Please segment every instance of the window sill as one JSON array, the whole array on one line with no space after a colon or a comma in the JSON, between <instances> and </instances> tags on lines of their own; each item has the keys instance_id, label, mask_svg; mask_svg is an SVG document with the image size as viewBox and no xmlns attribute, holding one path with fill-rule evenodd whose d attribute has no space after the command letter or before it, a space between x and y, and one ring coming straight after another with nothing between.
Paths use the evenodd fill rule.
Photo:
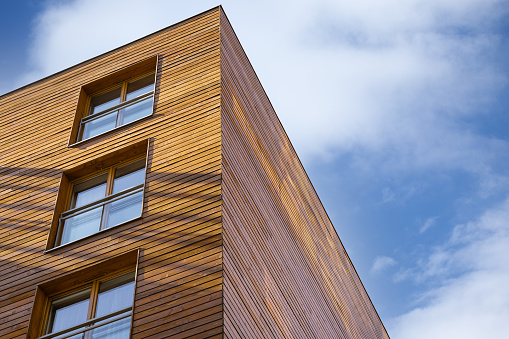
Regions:
<instances>
[{"instance_id":1,"label":"window sill","mask_svg":"<svg viewBox=\"0 0 509 339\"><path fill-rule=\"evenodd\" d=\"M71 148L80 146L100 137L102 137L119 130L127 126L130 126L136 123L138 123L144 120L146 120L154 116L154 112L151 113L151 114L133 121L123 125L119 126L107 131L87 139L76 142L67 146L67 148Z\"/></svg>"},{"instance_id":2,"label":"window sill","mask_svg":"<svg viewBox=\"0 0 509 339\"><path fill-rule=\"evenodd\" d=\"M43 252L43 254L46 254L54 252L58 250L59 249L64 248L70 245L83 241L92 237L109 231L110 230L115 229L126 224L142 219L142 214L141 216L131 219L114 226L105 229L76 240L67 243L48 249Z\"/></svg>"}]
</instances>

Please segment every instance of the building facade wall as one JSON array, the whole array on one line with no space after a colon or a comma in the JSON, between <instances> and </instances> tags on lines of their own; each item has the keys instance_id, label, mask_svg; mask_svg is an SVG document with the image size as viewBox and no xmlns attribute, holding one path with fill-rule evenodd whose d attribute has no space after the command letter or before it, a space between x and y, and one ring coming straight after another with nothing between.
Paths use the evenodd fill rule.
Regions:
<instances>
[{"instance_id":1,"label":"building facade wall","mask_svg":"<svg viewBox=\"0 0 509 339\"><path fill-rule=\"evenodd\" d=\"M8 94L0 97L0 290L0 338L25 338L31 316L36 286L88 267L93 270L95 264L133 250L140 249L132 325L132 338L185 338L222 336L222 262L221 177L220 67L219 12L217 8ZM148 140L147 167L142 218L45 252L62 173L81 166L96 166L96 159L120 151L127 146ZM68 145L81 87L153 55L158 55L158 67L153 116L75 146Z\"/></svg>"},{"instance_id":2,"label":"building facade wall","mask_svg":"<svg viewBox=\"0 0 509 339\"><path fill-rule=\"evenodd\" d=\"M223 13L221 19L221 65L222 83L221 106L223 149L223 177L224 305L225 338L389 338L303 168L236 36Z\"/></svg>"},{"instance_id":3,"label":"building facade wall","mask_svg":"<svg viewBox=\"0 0 509 339\"><path fill-rule=\"evenodd\" d=\"M94 269L101 274L121 268L136 251L137 275L132 322L132 338L384 338L388 337L346 253L226 17L219 7L0 97L0 323L0 338L35 338L33 323L40 311L40 289L54 290L60 285L69 288L70 281L85 281ZM142 217L54 249L47 250L67 173L101 168L107 161L119 160L144 146L147 160ZM157 79L155 87L153 115L90 140L70 146L83 89L114 75L118 71L157 55Z\"/></svg>"}]
</instances>

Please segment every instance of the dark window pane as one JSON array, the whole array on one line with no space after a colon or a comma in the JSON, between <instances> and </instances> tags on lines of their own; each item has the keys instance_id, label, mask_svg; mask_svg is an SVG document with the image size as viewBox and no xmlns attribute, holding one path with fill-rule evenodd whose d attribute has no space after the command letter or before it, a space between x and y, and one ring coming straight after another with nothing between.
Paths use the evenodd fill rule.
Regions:
<instances>
[{"instance_id":1,"label":"dark window pane","mask_svg":"<svg viewBox=\"0 0 509 339\"><path fill-rule=\"evenodd\" d=\"M117 88L102 94L95 96L91 98L90 109L90 115L99 113L119 104L120 104L121 87Z\"/></svg>"},{"instance_id":2,"label":"dark window pane","mask_svg":"<svg viewBox=\"0 0 509 339\"><path fill-rule=\"evenodd\" d=\"M142 78L129 83L128 86L127 90L126 101L132 99L149 92L153 90L154 79L155 75L151 74Z\"/></svg>"}]
</instances>

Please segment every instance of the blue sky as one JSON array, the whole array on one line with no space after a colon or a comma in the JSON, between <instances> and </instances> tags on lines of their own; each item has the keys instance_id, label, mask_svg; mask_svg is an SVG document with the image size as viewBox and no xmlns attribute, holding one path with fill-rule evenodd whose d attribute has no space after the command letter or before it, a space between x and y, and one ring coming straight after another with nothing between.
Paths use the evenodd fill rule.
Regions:
<instances>
[{"instance_id":1,"label":"blue sky","mask_svg":"<svg viewBox=\"0 0 509 339\"><path fill-rule=\"evenodd\" d=\"M509 199L509 3L501 0L360 0L354 1L330 0L260 1L222 1L223 6L260 79L292 141L368 292L392 338L500 338L509 333ZM3 0L0 4L0 93L7 92L220 4L212 1L185 2L156 0L134 1L123 0L27 1Z\"/></svg>"}]
</instances>

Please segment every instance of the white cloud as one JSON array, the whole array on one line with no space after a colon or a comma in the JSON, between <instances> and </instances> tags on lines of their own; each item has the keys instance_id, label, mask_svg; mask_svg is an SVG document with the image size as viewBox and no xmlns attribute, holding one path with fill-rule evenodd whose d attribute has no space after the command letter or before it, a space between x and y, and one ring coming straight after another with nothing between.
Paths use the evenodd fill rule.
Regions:
<instances>
[{"instance_id":1,"label":"white cloud","mask_svg":"<svg viewBox=\"0 0 509 339\"><path fill-rule=\"evenodd\" d=\"M333 159L337 153L352 152L378 164L377 170L397 171L402 170L457 169L466 170L482 177L488 195L492 193L490 163L509 148L506 143L479 135L465 129L461 122L463 116L484 113L483 108L505 79L489 61L490 54L499 44L497 37L485 28L501 11L502 0L471 0L345 1L328 0L314 1L242 2L225 0L223 5L296 148L305 161L317 156ZM31 70L23 76L24 82L44 76L99 54L212 7L218 3L204 0L188 3L160 0L77 0L73 1L51 1L37 21L32 47Z\"/></svg>"},{"instance_id":2,"label":"white cloud","mask_svg":"<svg viewBox=\"0 0 509 339\"><path fill-rule=\"evenodd\" d=\"M73 1L47 1L45 10L38 16L33 32L33 42L31 48L31 70L22 76L22 82L29 82L58 71L115 48L160 29L180 21L217 5L210 1L195 1L183 5L173 1L155 0L138 1L134 0L111 0L107 1L97 0L77 0Z\"/></svg>"},{"instance_id":3,"label":"white cloud","mask_svg":"<svg viewBox=\"0 0 509 339\"><path fill-rule=\"evenodd\" d=\"M480 173L484 170L479 164L493 159L497 151L508 146L465 130L460 121L462 116L481 113L488 97L503 80L490 63L480 61L498 43L492 36L480 34L458 35L441 32L437 23L443 5L433 2L426 4L414 1L412 6L401 6L401 2L383 2L382 9L372 2L363 1L361 5L350 7L350 3L326 4L328 14L309 24L306 42L315 48L306 51L303 58L286 56L284 65L275 64L272 73L281 79L278 88L285 88L282 82L302 84L297 87L286 86L288 92L275 101L276 107L289 114L281 117L299 151L306 155L352 151L357 153L364 151L376 158L376 162L390 169L414 169L457 168ZM474 30L475 26L466 18L453 20ZM460 16L450 4L448 15ZM475 1L472 7L490 7ZM473 158L483 159L478 163L472 163ZM365 11L372 4L374 9Z\"/></svg>"},{"instance_id":4,"label":"white cloud","mask_svg":"<svg viewBox=\"0 0 509 339\"><path fill-rule=\"evenodd\" d=\"M426 220L422 226L421 227L419 231L421 234L428 230L429 228L433 226L436 222L437 217L433 217L426 219Z\"/></svg>"},{"instance_id":5,"label":"white cloud","mask_svg":"<svg viewBox=\"0 0 509 339\"><path fill-rule=\"evenodd\" d=\"M388 268L393 266L397 264L397 263L393 258L385 256L378 256L374 261L371 270L372 273L379 273L387 269Z\"/></svg>"},{"instance_id":6,"label":"white cloud","mask_svg":"<svg viewBox=\"0 0 509 339\"><path fill-rule=\"evenodd\" d=\"M488 27L504 13L504 0L373 0L263 1L252 2L224 0L222 4L292 141L304 161L316 158L333 159L339 154L352 154L352 166L380 176L388 172L397 177L402 172L465 171L479 178L479 197L483 199L509 188L509 181L505 174L493 170L493 163L509 152L507 142L479 134L463 120L489 113L485 108L508 79L491 60L501 41ZM395 321L390 332L394 338L426 338L461 337L461 325L477 334L486 329L479 337L497 337L491 331L498 327L507 330L501 322L502 316L507 317L507 266L504 262L508 255L502 243L507 243L507 224L501 216L509 209L506 203L499 210L486 214L479 222L457 227L449 243L436 249L418 268L399 272L395 279L413 279L419 283L434 279L441 285L422 296L424 304ZM218 2L202 0L190 2L159 0L77 0L73 1L48 1L34 28L29 71L21 77L19 85L53 73L213 7ZM399 187L391 183L381 192L384 202L401 201L421 190L420 186ZM370 272L381 272L398 264L394 258L382 256L375 259ZM422 234L434 224L431 217L420 228ZM458 331L451 335L450 328Z\"/></svg>"},{"instance_id":7,"label":"white cloud","mask_svg":"<svg viewBox=\"0 0 509 339\"><path fill-rule=\"evenodd\" d=\"M388 187L384 187L382 191L382 202L385 203L391 202L394 201L395 197L395 193Z\"/></svg>"},{"instance_id":8,"label":"white cloud","mask_svg":"<svg viewBox=\"0 0 509 339\"><path fill-rule=\"evenodd\" d=\"M501 205L487 212L476 221L455 227L452 235L446 244L436 249L420 267L406 275L422 281L433 281L434 288L428 290L420 296L420 306L390 322L388 327L392 338L396 339L443 338L504 338L509 332L509 288L509 245L509 198Z\"/></svg>"}]
</instances>

